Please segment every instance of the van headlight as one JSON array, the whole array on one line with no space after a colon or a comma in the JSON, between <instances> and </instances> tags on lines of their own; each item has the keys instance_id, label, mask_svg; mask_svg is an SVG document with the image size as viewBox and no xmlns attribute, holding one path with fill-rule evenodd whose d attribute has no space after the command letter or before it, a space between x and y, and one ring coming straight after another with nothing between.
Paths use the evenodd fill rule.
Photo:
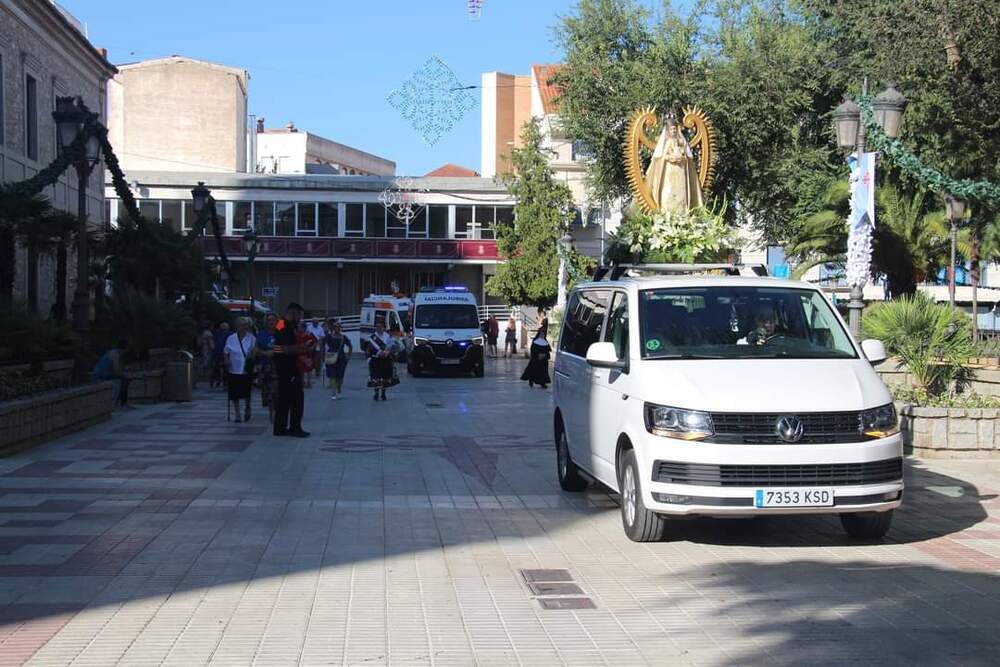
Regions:
<instances>
[{"instance_id":1,"label":"van headlight","mask_svg":"<svg viewBox=\"0 0 1000 667\"><path fill-rule=\"evenodd\" d=\"M898 419L894 404L890 403L879 407L863 411L862 414L862 430L865 436L874 439L887 437L899 432L899 426Z\"/></svg>"},{"instance_id":2,"label":"van headlight","mask_svg":"<svg viewBox=\"0 0 1000 667\"><path fill-rule=\"evenodd\" d=\"M689 410L646 403L644 407L646 429L652 434L672 438L686 440L701 440L714 435L714 425L711 415L706 412Z\"/></svg>"},{"instance_id":3,"label":"van headlight","mask_svg":"<svg viewBox=\"0 0 1000 667\"><path fill-rule=\"evenodd\" d=\"M479 336L481 337L476 337L472 338L470 342L474 345L482 345L483 343L483 337Z\"/></svg>"},{"instance_id":4,"label":"van headlight","mask_svg":"<svg viewBox=\"0 0 1000 667\"><path fill-rule=\"evenodd\" d=\"M425 345L429 343L429 339L424 337L414 337L413 340L414 346Z\"/></svg>"}]
</instances>

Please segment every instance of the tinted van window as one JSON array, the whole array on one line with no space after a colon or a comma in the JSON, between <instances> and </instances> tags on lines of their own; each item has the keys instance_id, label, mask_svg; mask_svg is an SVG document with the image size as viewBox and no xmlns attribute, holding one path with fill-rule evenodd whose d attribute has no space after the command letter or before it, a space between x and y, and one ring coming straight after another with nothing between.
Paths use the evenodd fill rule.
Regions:
<instances>
[{"instance_id":1,"label":"tinted van window","mask_svg":"<svg viewBox=\"0 0 1000 667\"><path fill-rule=\"evenodd\" d=\"M564 314L564 323L560 343L561 350L584 358L590 345L601 340L602 329L610 295L609 290L585 290L574 293L567 304Z\"/></svg>"}]
</instances>

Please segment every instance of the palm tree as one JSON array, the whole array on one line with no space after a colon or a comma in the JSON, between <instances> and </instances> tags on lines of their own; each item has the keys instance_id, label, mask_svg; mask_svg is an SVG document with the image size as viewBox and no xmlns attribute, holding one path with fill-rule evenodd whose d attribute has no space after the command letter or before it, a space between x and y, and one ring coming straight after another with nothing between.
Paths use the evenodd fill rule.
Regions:
<instances>
[{"instance_id":1,"label":"palm tree","mask_svg":"<svg viewBox=\"0 0 1000 667\"><path fill-rule=\"evenodd\" d=\"M944 214L941 210L928 211L927 193L922 188L908 193L896 185L887 183L876 190L876 224L873 241L873 264L880 272L885 273L891 295L910 294L916 292L916 285L926 281L929 276L935 274L949 250L948 233L942 233L944 222Z\"/></svg>"},{"instance_id":2,"label":"palm tree","mask_svg":"<svg viewBox=\"0 0 1000 667\"><path fill-rule=\"evenodd\" d=\"M831 263L842 263L846 260L847 240L846 220L849 214L850 202L849 184L843 179L831 180L823 196L822 209L805 217L799 223L791 241L786 248L786 254L797 264L791 277L798 280L814 266Z\"/></svg>"}]
</instances>

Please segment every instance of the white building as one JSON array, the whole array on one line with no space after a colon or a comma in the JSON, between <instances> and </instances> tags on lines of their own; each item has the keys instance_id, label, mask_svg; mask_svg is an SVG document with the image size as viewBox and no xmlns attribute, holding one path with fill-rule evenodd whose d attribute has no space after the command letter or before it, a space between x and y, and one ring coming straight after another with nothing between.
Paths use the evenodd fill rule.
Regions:
<instances>
[{"instance_id":1,"label":"white building","mask_svg":"<svg viewBox=\"0 0 1000 667\"><path fill-rule=\"evenodd\" d=\"M282 129L265 129L263 118L257 120L256 137L256 172L270 174L331 174L381 176L391 176L395 174L395 162L296 128L291 121Z\"/></svg>"}]
</instances>

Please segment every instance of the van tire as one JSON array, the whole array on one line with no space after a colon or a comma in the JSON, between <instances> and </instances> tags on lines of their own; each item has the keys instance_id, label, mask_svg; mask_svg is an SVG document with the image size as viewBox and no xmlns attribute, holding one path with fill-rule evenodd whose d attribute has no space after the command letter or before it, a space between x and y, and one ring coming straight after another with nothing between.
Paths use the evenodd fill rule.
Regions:
<instances>
[{"instance_id":1,"label":"van tire","mask_svg":"<svg viewBox=\"0 0 1000 667\"><path fill-rule=\"evenodd\" d=\"M875 540L883 538L890 527L892 519L893 510L883 512L841 513L840 518L843 528L850 537L858 539Z\"/></svg>"},{"instance_id":2,"label":"van tire","mask_svg":"<svg viewBox=\"0 0 1000 667\"><path fill-rule=\"evenodd\" d=\"M642 492L638 467L633 450L627 449L621 456L621 467L619 471L619 485L621 500L621 512L624 531L629 539L635 542L654 542L662 540L666 529L666 519L659 515L645 508L642 498Z\"/></svg>"},{"instance_id":3,"label":"van tire","mask_svg":"<svg viewBox=\"0 0 1000 667\"><path fill-rule=\"evenodd\" d=\"M474 372L474 376L478 378L484 377L485 372L484 365L480 364L475 367Z\"/></svg>"},{"instance_id":4,"label":"van tire","mask_svg":"<svg viewBox=\"0 0 1000 667\"><path fill-rule=\"evenodd\" d=\"M580 473L579 469L570 457L567 441L564 428L559 427L556 433L557 475L560 486L564 491L573 492L580 492L586 489L588 482Z\"/></svg>"}]
</instances>

